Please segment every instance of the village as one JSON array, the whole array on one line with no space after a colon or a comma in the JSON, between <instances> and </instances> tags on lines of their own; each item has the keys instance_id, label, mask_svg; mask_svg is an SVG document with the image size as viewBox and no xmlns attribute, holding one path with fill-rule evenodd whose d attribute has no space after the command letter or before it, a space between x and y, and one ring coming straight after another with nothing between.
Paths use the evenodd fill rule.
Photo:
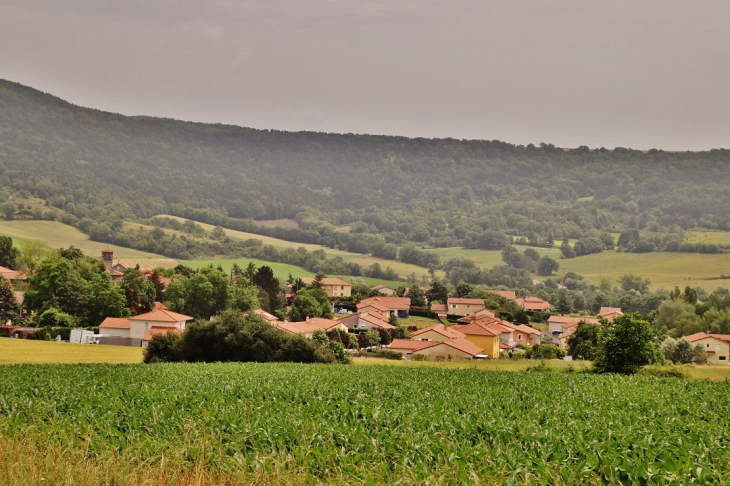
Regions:
<instances>
[{"instance_id":1,"label":"village","mask_svg":"<svg viewBox=\"0 0 730 486\"><path fill-rule=\"evenodd\" d=\"M564 356L569 350L569 337L574 334L580 323L595 324L609 323L624 313L617 307L601 307L598 315L561 315L546 301L534 296L518 297L514 291L494 289L488 292L524 310L527 315L548 315L546 322L517 323L500 317L497 311L486 307L484 299L448 296L445 302L428 302L426 307L414 307L408 294L409 288L398 291L383 284L370 287L370 296L353 302L352 283L342 279L319 276L320 278L301 278L297 284L289 284L285 296L289 307L302 289L317 287L327 293L332 318L307 316L301 322L283 319L260 308L250 310L272 326L285 332L311 338L318 331L342 342L350 352L388 352L391 359L398 353L403 360L445 361L518 357L534 346L550 346L562 351L547 356ZM171 311L163 302L158 301L150 311L128 317L108 317L98 326L98 330L72 329L67 340L72 343L139 347L146 348L156 335L171 333L182 334L194 317ZM699 332L685 337L694 345L700 345L706 349L708 364L727 364L730 353L730 335ZM101 256L111 281L118 284L124 274L135 262L115 260L111 249L104 249ZM23 338L33 337L38 328L9 324L0 327L0 334ZM28 278L24 273L0 267L0 275L11 282L22 283ZM23 315L23 291L13 291ZM173 279L158 276L161 285L166 288ZM154 273L150 270L139 270L140 274L149 279Z\"/></svg>"}]
</instances>

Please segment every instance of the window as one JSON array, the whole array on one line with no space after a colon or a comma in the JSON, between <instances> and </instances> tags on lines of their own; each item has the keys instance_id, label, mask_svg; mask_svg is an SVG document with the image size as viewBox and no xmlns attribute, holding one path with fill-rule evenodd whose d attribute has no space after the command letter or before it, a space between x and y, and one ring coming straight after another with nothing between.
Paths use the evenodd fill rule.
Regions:
<instances>
[{"instance_id":1,"label":"window","mask_svg":"<svg viewBox=\"0 0 730 486\"><path fill-rule=\"evenodd\" d=\"M457 305L456 304L452 304L452 309L456 309L457 307Z\"/></svg>"},{"instance_id":2,"label":"window","mask_svg":"<svg viewBox=\"0 0 730 486\"><path fill-rule=\"evenodd\" d=\"M521 341L523 336L521 335L523 334L518 334L518 340Z\"/></svg>"},{"instance_id":3,"label":"window","mask_svg":"<svg viewBox=\"0 0 730 486\"><path fill-rule=\"evenodd\" d=\"M341 292L341 294L339 295L343 296L345 295Z\"/></svg>"},{"instance_id":4,"label":"window","mask_svg":"<svg viewBox=\"0 0 730 486\"><path fill-rule=\"evenodd\" d=\"M717 344L715 346L715 350L718 351L720 351L721 347L721 345Z\"/></svg>"},{"instance_id":5,"label":"window","mask_svg":"<svg viewBox=\"0 0 730 486\"><path fill-rule=\"evenodd\" d=\"M710 346L709 342L708 344L707 342L706 347L709 348Z\"/></svg>"},{"instance_id":6,"label":"window","mask_svg":"<svg viewBox=\"0 0 730 486\"><path fill-rule=\"evenodd\" d=\"M721 356L720 355L719 360L724 361L728 360L727 359L727 357L725 356Z\"/></svg>"},{"instance_id":7,"label":"window","mask_svg":"<svg viewBox=\"0 0 730 486\"><path fill-rule=\"evenodd\" d=\"M341 290L344 290L344 286L341 286Z\"/></svg>"}]
</instances>

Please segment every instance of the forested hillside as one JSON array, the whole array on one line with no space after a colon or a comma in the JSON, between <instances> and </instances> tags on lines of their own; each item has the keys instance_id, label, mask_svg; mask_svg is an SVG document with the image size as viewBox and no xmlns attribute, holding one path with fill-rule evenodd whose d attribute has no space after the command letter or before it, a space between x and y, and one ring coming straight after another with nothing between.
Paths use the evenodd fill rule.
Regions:
<instances>
[{"instance_id":1,"label":"forested hillside","mask_svg":"<svg viewBox=\"0 0 730 486\"><path fill-rule=\"evenodd\" d=\"M0 204L15 196L36 197L59 209L59 218L100 240L114 241L124 221L147 221L157 214L169 214L236 229L393 258L394 245L413 244L432 247L503 248L509 235L524 237L534 244L549 245L556 239L602 238L607 233L626 233L625 250L640 248L679 250L683 230L698 227L730 231L730 150L675 153L653 150L645 152L621 148L564 150L548 144L520 146L498 141L476 141L277 131L183 122L149 117L128 117L75 106L55 97L12 82L0 81ZM250 219L296 218L301 228L260 228ZM12 205L4 204L3 214L13 218Z\"/></svg>"}]
</instances>

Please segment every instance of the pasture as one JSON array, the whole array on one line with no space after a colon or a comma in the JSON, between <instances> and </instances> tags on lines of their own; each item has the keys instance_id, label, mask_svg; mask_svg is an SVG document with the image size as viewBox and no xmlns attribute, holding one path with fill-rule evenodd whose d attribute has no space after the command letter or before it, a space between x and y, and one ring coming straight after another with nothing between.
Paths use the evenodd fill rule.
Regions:
<instances>
[{"instance_id":1,"label":"pasture","mask_svg":"<svg viewBox=\"0 0 730 486\"><path fill-rule=\"evenodd\" d=\"M573 271L591 280L593 284L598 284L602 278L609 278L615 285L619 276L628 273L632 273L651 279L653 289L661 288L670 289L677 285L681 287L690 285L712 291L719 287L730 287L730 280L708 280L708 278L730 274L730 253L720 254L681 253L675 252L631 253L621 253L611 250L596 254L569 259L562 259L559 249L551 249L535 248L541 256L547 255L557 260L561 267L565 266L567 271ZM441 256L444 261L460 254L474 261L479 267L488 268L503 264L500 251L472 250L455 248L427 250ZM545 277L534 276L538 280L544 280ZM517 246L522 251L527 247ZM553 278L559 278L559 271Z\"/></svg>"},{"instance_id":2,"label":"pasture","mask_svg":"<svg viewBox=\"0 0 730 486\"><path fill-rule=\"evenodd\" d=\"M0 221L0 235L10 236L15 240L40 240L52 249L65 248L72 246L80 249L88 255L101 257L101 250L110 246L104 243L91 241L86 234L71 226L55 221ZM117 246L111 246L114 251L115 259L120 258L131 259L164 258L155 254Z\"/></svg>"},{"instance_id":3,"label":"pasture","mask_svg":"<svg viewBox=\"0 0 730 486\"><path fill-rule=\"evenodd\" d=\"M255 239L261 240L266 245L270 245L281 249L305 247L308 251L323 250L329 255L336 256L341 256L346 260L358 256L358 254L332 249L319 245L293 242L271 237L245 232L228 229L224 229L227 236L231 238L240 240ZM163 214L155 217L168 218L183 222L187 220L184 218ZM212 231L215 226L206 223L196 222L200 226L207 231Z\"/></svg>"},{"instance_id":4,"label":"pasture","mask_svg":"<svg viewBox=\"0 0 730 486\"><path fill-rule=\"evenodd\" d=\"M66 484L73 477L73 484L420 484L574 484L721 483L730 473L730 397L727 384L702 381L565 373L550 374L549 386L543 386L546 374L501 372L424 366L359 366L233 363L207 364L109 365L18 365L5 369L13 378L0 381L0 438L6 460L0 461L0 477L7 484Z\"/></svg>"}]
</instances>

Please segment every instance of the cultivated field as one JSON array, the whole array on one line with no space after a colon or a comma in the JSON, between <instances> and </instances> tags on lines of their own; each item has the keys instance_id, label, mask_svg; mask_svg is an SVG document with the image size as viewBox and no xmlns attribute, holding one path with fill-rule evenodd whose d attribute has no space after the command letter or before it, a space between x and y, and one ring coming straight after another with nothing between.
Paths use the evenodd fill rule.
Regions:
<instances>
[{"instance_id":1,"label":"cultivated field","mask_svg":"<svg viewBox=\"0 0 730 486\"><path fill-rule=\"evenodd\" d=\"M265 227L277 227L294 228L298 228L299 226L296 220L283 218L282 219L253 221L256 226Z\"/></svg>"},{"instance_id":2,"label":"cultivated field","mask_svg":"<svg viewBox=\"0 0 730 486\"><path fill-rule=\"evenodd\" d=\"M561 267L565 266L567 271L573 271L591 280L594 284L598 284L602 278L609 278L614 284L621 275L631 273L650 278L653 289L660 288L671 289L675 285L701 287L711 291L719 287L730 287L730 280L706 280L710 277L730 274L730 254L706 254L665 252L643 253L621 253L614 251L605 251L601 253L570 259L560 259L562 253L557 249L547 249L535 248L542 255L547 255L558 260ZM503 264L500 251L470 250L452 248L428 250L441 256L443 261L458 255L462 255L476 262L480 267L487 268ZM544 281L545 277L534 276L535 279ZM522 252L525 247L517 246Z\"/></svg>"},{"instance_id":3,"label":"cultivated field","mask_svg":"<svg viewBox=\"0 0 730 486\"><path fill-rule=\"evenodd\" d=\"M87 345L30 340L7 338L0 338L0 364L45 363L140 363L142 359L142 348L137 348L118 346L94 345Z\"/></svg>"},{"instance_id":4,"label":"cultivated field","mask_svg":"<svg viewBox=\"0 0 730 486\"><path fill-rule=\"evenodd\" d=\"M730 473L730 396L727 384L686 380L562 373L551 374L548 387L545 373L504 373L471 369L454 370L424 366L360 366L220 363L212 364L106 365L18 365L3 371L13 379L0 380L0 431L4 460L0 462L0 479L10 484L71 484L123 484L488 484L574 484L721 483Z\"/></svg>"},{"instance_id":5,"label":"cultivated field","mask_svg":"<svg viewBox=\"0 0 730 486\"><path fill-rule=\"evenodd\" d=\"M149 258L165 258L154 254L122 247L113 246L89 240L88 236L75 228L56 221L0 221L0 235L9 236L16 240L38 240L43 242L52 249L65 248L72 246L80 249L88 255L100 257L102 249L109 247L115 251L114 255L115 259L120 258L140 259Z\"/></svg>"}]
</instances>

